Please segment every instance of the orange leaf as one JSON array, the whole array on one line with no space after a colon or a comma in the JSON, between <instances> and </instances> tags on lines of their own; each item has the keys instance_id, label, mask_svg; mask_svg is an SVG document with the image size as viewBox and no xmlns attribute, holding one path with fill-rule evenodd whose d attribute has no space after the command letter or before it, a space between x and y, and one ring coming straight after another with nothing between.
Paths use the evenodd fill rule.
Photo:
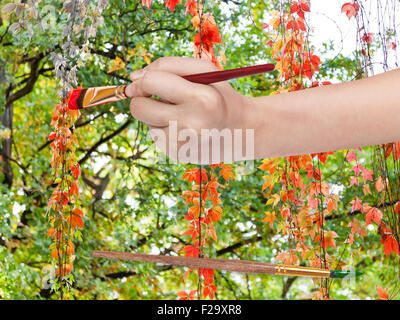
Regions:
<instances>
[{"instance_id":1,"label":"orange leaf","mask_svg":"<svg viewBox=\"0 0 400 320\"><path fill-rule=\"evenodd\" d=\"M84 215L84 214L80 209L76 208L72 211L72 212L77 215L81 216L82 218Z\"/></svg>"},{"instance_id":2,"label":"orange leaf","mask_svg":"<svg viewBox=\"0 0 400 320\"><path fill-rule=\"evenodd\" d=\"M54 234L55 230L53 227L50 227L47 233L47 238L48 238L52 236Z\"/></svg>"},{"instance_id":3,"label":"orange leaf","mask_svg":"<svg viewBox=\"0 0 400 320\"><path fill-rule=\"evenodd\" d=\"M77 227L82 228L83 228L84 224L83 220L80 215L73 213L71 216L71 226L73 229ZM81 211L78 209L76 209L73 211L77 210Z\"/></svg>"},{"instance_id":4,"label":"orange leaf","mask_svg":"<svg viewBox=\"0 0 400 320\"><path fill-rule=\"evenodd\" d=\"M234 179L234 175L232 171L232 167L227 165L223 164L223 168L220 173L221 176L228 182L229 182L229 179Z\"/></svg>"},{"instance_id":5,"label":"orange leaf","mask_svg":"<svg viewBox=\"0 0 400 320\"><path fill-rule=\"evenodd\" d=\"M275 215L275 212L265 212L266 218L263 219L263 222L266 222L270 224L271 227L276 219L277 219Z\"/></svg>"},{"instance_id":6,"label":"orange leaf","mask_svg":"<svg viewBox=\"0 0 400 320\"><path fill-rule=\"evenodd\" d=\"M389 300L389 296L387 290L384 288L380 286L376 286L376 290L378 295L381 299L377 299L380 300Z\"/></svg>"},{"instance_id":7,"label":"orange leaf","mask_svg":"<svg viewBox=\"0 0 400 320\"><path fill-rule=\"evenodd\" d=\"M379 177L376 182L375 185L376 188L378 192L380 192L384 189L384 185L382 177Z\"/></svg>"}]
</instances>

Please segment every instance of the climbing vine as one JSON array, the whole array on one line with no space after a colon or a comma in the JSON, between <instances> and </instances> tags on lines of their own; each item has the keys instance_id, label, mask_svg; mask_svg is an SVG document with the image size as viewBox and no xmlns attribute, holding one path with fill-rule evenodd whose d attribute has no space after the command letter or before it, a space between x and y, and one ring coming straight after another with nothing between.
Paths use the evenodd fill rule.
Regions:
<instances>
[{"instance_id":1,"label":"climbing vine","mask_svg":"<svg viewBox=\"0 0 400 320\"><path fill-rule=\"evenodd\" d=\"M338 211L339 196L333 192L333 186L324 181L322 170L330 156L339 157L339 152L327 152L316 154L286 157L281 159L265 159L259 168L266 171L265 180L262 190L268 199L266 205L272 205L272 210L266 212L265 221L272 227L277 219L277 231L289 237L289 250L278 254L275 259L286 264L296 264L308 262L311 266L333 269L343 268L347 265L341 258L347 245L353 245L355 234L362 238L367 234L366 227L374 222L382 239L384 252L387 257L393 252L399 259L398 236L393 230L398 230L398 189L398 143L391 143L377 147L374 162L378 164L379 176L373 181L373 172L363 165L357 156L356 150L348 150L343 153L349 164L355 164L351 169L354 175L350 177L349 187L360 186L360 178L362 178L364 196L371 193L370 183L375 182L375 188L380 199L376 205L371 206L357 197L350 202L352 215L356 212L365 213L365 223L360 223L355 217L349 224L350 229L344 243L342 251L335 255L329 254L328 249L337 247L338 234L333 230L326 230L326 219L335 219L334 213ZM274 94L332 84L328 81L315 81L314 77L321 63L320 58L314 53L308 39L310 30L307 16L310 11L309 1L303 0L298 1L281 1L281 12L273 12L270 24L265 24L264 28L272 27L266 44L270 46L282 84ZM356 1L342 5L342 11L349 19L356 17L359 28L358 39L362 46L360 51L362 59L360 70L372 65L364 60L370 56L373 33L369 32L366 25L362 24L363 19L359 18L360 4ZM320 280L319 289L313 297L321 299L330 299L331 280ZM391 154L394 162L393 183L390 187L388 167L386 161ZM390 41L390 35L385 41L390 48L395 48L395 43ZM381 209L386 208L386 219Z\"/></svg>"}]
</instances>

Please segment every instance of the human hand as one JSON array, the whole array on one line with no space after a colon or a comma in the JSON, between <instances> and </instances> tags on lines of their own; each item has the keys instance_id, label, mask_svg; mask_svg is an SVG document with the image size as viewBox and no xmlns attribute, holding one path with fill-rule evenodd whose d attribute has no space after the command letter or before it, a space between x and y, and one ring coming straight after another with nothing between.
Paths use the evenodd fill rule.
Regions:
<instances>
[{"instance_id":1,"label":"human hand","mask_svg":"<svg viewBox=\"0 0 400 320\"><path fill-rule=\"evenodd\" d=\"M249 98L235 91L227 81L207 85L190 82L180 76L220 70L208 60L183 57L161 57L143 69L135 71L131 75L132 82L126 89L126 95L132 98L130 106L132 115L149 126L151 135L157 146L172 159L183 163L208 164L226 161L243 160L234 156L236 151L242 152L245 147L245 137L236 138L236 143L240 143L239 150L235 150L235 144L234 129L244 130L252 127L252 121L248 116L254 114L251 110L253 106ZM152 95L159 96L161 100L151 98Z\"/></svg>"}]
</instances>

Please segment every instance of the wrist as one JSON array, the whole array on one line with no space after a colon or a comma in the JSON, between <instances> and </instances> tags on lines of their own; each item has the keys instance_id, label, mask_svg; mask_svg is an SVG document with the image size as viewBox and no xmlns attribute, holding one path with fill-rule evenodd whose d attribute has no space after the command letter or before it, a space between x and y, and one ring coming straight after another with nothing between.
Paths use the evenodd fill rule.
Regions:
<instances>
[{"instance_id":1,"label":"wrist","mask_svg":"<svg viewBox=\"0 0 400 320\"><path fill-rule=\"evenodd\" d=\"M272 141L271 140L274 136L273 129L275 120L274 119L272 111L272 105L268 96L262 97L246 97L246 115L247 113L246 122L246 128L253 130L254 134L254 140L253 138L254 148L254 158L257 159L269 157L270 154Z\"/></svg>"}]
</instances>

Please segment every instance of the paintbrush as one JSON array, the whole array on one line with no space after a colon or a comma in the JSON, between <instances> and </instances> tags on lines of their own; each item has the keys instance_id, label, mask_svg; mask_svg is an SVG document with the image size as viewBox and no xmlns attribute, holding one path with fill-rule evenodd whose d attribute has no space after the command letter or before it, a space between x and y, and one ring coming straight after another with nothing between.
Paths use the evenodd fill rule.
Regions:
<instances>
[{"instance_id":1,"label":"paintbrush","mask_svg":"<svg viewBox=\"0 0 400 320\"><path fill-rule=\"evenodd\" d=\"M244 260L232 260L220 259L200 258L188 257L166 256L146 254L130 253L107 251L92 251L93 257L111 258L147 262L184 266L192 268L215 269L236 272L262 274L268 274L286 276L315 277L318 278L343 278L362 275L361 273L348 270L332 270L309 267L267 263Z\"/></svg>"},{"instance_id":2,"label":"paintbrush","mask_svg":"<svg viewBox=\"0 0 400 320\"><path fill-rule=\"evenodd\" d=\"M121 86L112 86L94 87L85 89L79 88L72 91L69 97L68 106L71 109L81 109L121 100L128 98L125 93L126 84ZM181 76L183 78L194 83L205 84L209 84L241 77L273 71L275 67L274 64L263 64L261 65L251 66L227 70L217 71Z\"/></svg>"}]
</instances>

